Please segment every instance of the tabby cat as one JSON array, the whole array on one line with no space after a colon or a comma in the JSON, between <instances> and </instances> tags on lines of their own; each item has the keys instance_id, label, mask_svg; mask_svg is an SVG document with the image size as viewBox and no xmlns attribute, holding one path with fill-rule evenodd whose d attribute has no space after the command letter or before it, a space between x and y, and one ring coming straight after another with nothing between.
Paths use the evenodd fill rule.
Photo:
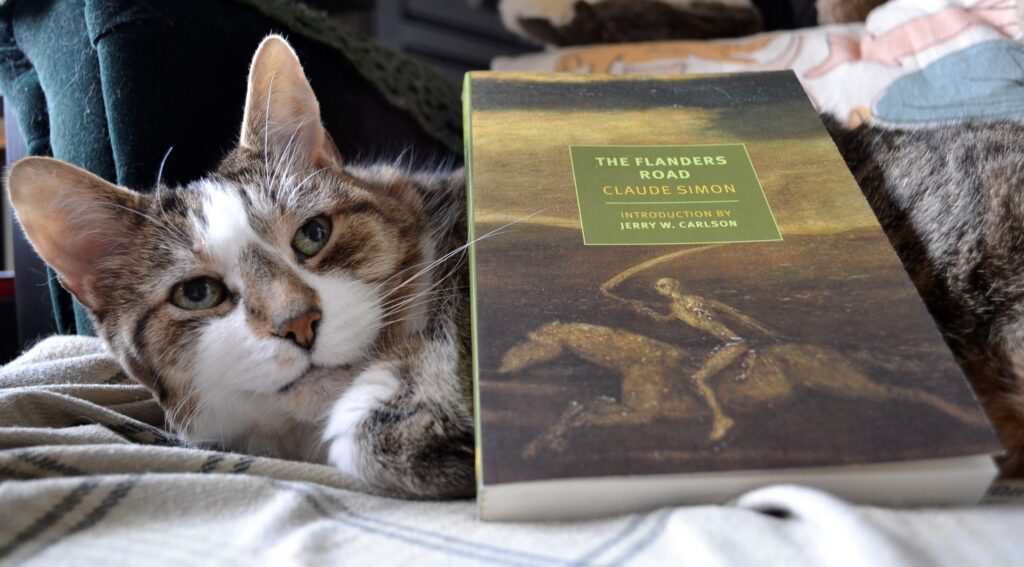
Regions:
<instances>
[{"instance_id":1,"label":"tabby cat","mask_svg":"<svg viewBox=\"0 0 1024 567\"><path fill-rule=\"evenodd\" d=\"M825 116L825 123L892 243L999 432L1008 454L1002 466L1005 476L1024 476L1024 267L1024 154L1017 145L1024 136L1024 126L1016 123L967 123L911 130L891 130L863 125L847 131L835 119Z\"/></svg>"},{"instance_id":2,"label":"tabby cat","mask_svg":"<svg viewBox=\"0 0 1024 567\"><path fill-rule=\"evenodd\" d=\"M197 445L332 464L373 492L408 497L461 497L473 492L473 440L468 338L465 201L463 171L411 172L388 165L345 165L320 121L319 106L294 51L281 37L270 36L260 45L251 67L240 143L209 176L182 187L159 186L146 195L115 186L85 171L53 159L29 157L10 168L7 183L18 218L37 251L59 274L62 282L90 311L99 334L130 376L150 388L165 410L169 425Z\"/></svg>"}]
</instances>

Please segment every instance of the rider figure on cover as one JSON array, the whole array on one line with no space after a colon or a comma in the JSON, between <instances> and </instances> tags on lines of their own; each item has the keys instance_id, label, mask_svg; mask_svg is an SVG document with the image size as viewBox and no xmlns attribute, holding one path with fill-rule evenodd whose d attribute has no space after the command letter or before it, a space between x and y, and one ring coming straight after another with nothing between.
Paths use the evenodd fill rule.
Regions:
<instances>
[{"instance_id":1,"label":"rider figure on cover","mask_svg":"<svg viewBox=\"0 0 1024 567\"><path fill-rule=\"evenodd\" d=\"M676 320L714 337L723 343L710 354L690 378L698 393L705 401L712 412L714 423L710 437L712 441L721 441L735 424L733 419L725 415L709 382L713 378L746 354L743 367L747 373L756 361L756 352L745 338L726 325L727 321L743 329L756 332L777 339L780 335L730 306L716 300L682 293L679 280L665 277L658 280L654 285L656 292L670 300L669 314L662 315L649 308L640 300L629 302L637 312L661 322Z\"/></svg>"}]
</instances>

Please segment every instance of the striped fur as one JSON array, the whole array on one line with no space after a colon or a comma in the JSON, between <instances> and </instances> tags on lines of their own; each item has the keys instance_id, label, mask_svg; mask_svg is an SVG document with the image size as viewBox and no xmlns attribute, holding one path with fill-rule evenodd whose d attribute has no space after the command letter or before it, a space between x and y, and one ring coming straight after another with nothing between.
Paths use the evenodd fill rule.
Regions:
<instances>
[{"instance_id":1,"label":"striped fur","mask_svg":"<svg viewBox=\"0 0 1024 567\"><path fill-rule=\"evenodd\" d=\"M344 165L320 123L318 105L294 53L282 38L266 39L254 58L240 143L209 176L183 187L158 186L146 196L129 192L56 160L32 158L13 167L8 183L16 209L38 251L60 272L62 280L91 311L97 330L130 375L151 389L166 411L169 426L197 445L334 464L374 492L410 497L455 497L472 493L472 416L469 381L465 202L462 170L412 171L394 164ZM170 301L177 285L202 275L224 283L227 298L215 307L186 311ZM328 218L331 229L325 248L308 258L292 249L292 237L310 218ZM282 323L302 313L316 313L309 348L280 331Z\"/></svg>"},{"instance_id":2,"label":"striped fur","mask_svg":"<svg viewBox=\"0 0 1024 567\"><path fill-rule=\"evenodd\" d=\"M893 130L864 125L848 131L834 117L824 116L824 121L884 229L993 422L1007 451L1002 470L1006 476L1024 476L1024 254L1024 155L1015 143L1024 135L1024 126L1018 123L965 122L910 130Z\"/></svg>"}]
</instances>

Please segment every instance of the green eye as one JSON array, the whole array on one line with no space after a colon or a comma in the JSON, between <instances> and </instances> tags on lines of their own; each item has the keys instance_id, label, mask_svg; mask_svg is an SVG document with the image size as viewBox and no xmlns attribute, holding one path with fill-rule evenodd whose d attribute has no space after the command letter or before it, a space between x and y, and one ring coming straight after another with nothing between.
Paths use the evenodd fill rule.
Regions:
<instances>
[{"instance_id":1,"label":"green eye","mask_svg":"<svg viewBox=\"0 0 1024 567\"><path fill-rule=\"evenodd\" d=\"M330 222L326 217L318 216L306 222L294 235L292 241L292 246L294 250L304 257L308 258L316 255L326 244L331 232L331 227Z\"/></svg>"},{"instance_id":2,"label":"green eye","mask_svg":"<svg viewBox=\"0 0 1024 567\"><path fill-rule=\"evenodd\" d=\"M172 303L178 307L188 310L195 310L208 309L219 305L226 298L225 287L223 283L215 279L207 277L200 277L177 284L172 295Z\"/></svg>"}]
</instances>

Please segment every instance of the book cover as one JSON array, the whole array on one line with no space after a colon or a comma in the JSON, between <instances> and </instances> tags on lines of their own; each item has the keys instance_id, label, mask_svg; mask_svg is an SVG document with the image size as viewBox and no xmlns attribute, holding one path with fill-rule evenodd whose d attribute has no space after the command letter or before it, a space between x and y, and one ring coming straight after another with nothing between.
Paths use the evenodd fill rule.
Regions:
<instances>
[{"instance_id":1,"label":"book cover","mask_svg":"<svg viewBox=\"0 0 1024 567\"><path fill-rule=\"evenodd\" d=\"M791 72L706 76L625 77L481 72L468 74L464 93L470 218L479 495L482 517L507 518L495 503L502 487L558 489L560 480L615 479L599 490L641 477L682 479L691 474L774 471L773 480L789 478L784 471L951 459L997 453L999 445L961 372L801 86ZM730 495L725 487L699 495L649 494L649 504L714 500ZM624 496L610 510L634 508Z\"/></svg>"}]
</instances>

